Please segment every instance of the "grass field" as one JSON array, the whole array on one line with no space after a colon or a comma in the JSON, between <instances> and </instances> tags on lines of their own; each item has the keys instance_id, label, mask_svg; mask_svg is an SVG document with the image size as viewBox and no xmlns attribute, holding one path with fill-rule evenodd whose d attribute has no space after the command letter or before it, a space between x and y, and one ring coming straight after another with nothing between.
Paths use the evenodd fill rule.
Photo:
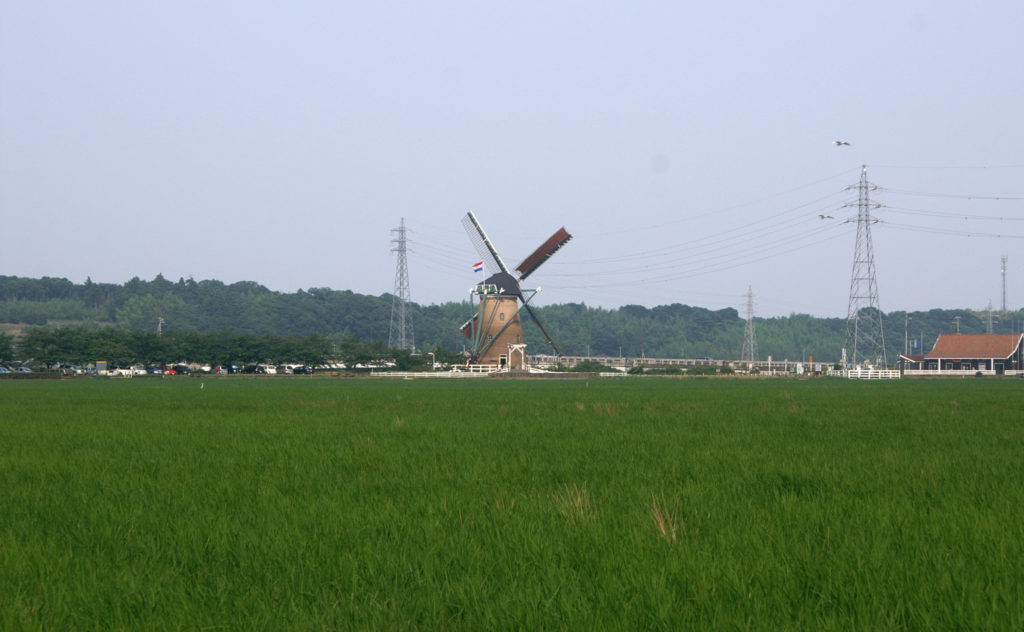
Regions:
<instances>
[{"instance_id":1,"label":"grass field","mask_svg":"<svg viewBox=\"0 0 1024 632\"><path fill-rule=\"evenodd\" d=\"M35 381L0 383L0 625L5 629L326 629L724 629L885 630L1024 629L1024 380L992 379L897 381L692 379L391 381L364 379L173 379Z\"/></svg>"}]
</instances>

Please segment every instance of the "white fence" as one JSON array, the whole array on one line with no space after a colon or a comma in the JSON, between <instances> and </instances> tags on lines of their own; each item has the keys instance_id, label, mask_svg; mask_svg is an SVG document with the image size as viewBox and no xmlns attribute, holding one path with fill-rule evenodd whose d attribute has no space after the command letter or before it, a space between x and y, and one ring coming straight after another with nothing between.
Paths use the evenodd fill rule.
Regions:
<instances>
[{"instance_id":1,"label":"white fence","mask_svg":"<svg viewBox=\"0 0 1024 632\"><path fill-rule=\"evenodd\" d=\"M847 378L854 379L900 379L900 373L898 370L876 369L850 369L845 372Z\"/></svg>"},{"instance_id":2,"label":"white fence","mask_svg":"<svg viewBox=\"0 0 1024 632\"><path fill-rule=\"evenodd\" d=\"M923 369L909 370L904 371L904 376L949 376L968 377L980 375L985 376L993 376L1000 375L996 370L972 369L945 369L941 370L933 369L927 370ZM1020 371L1012 370L1005 370L1002 375L1009 376L1019 376L1024 375L1024 371Z\"/></svg>"},{"instance_id":3,"label":"white fence","mask_svg":"<svg viewBox=\"0 0 1024 632\"><path fill-rule=\"evenodd\" d=\"M479 372L456 371L420 372L406 372L390 371L378 372L374 371L369 374L376 377L411 379L428 378L438 379L447 378L474 378L487 377L489 373Z\"/></svg>"}]
</instances>

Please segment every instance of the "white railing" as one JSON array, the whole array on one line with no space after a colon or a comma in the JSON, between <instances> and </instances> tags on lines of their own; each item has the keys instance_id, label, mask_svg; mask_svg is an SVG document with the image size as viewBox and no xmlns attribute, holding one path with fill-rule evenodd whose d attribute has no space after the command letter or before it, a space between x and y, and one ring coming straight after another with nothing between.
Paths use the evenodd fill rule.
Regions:
<instances>
[{"instance_id":1,"label":"white railing","mask_svg":"<svg viewBox=\"0 0 1024 632\"><path fill-rule=\"evenodd\" d=\"M846 377L853 379L900 379L900 372L897 370L875 369L850 369L846 371Z\"/></svg>"},{"instance_id":2,"label":"white railing","mask_svg":"<svg viewBox=\"0 0 1024 632\"><path fill-rule=\"evenodd\" d=\"M904 371L904 376L952 376L967 377L974 376L979 374L985 376L993 376L1000 375L996 370L976 369L966 368L968 369L917 369ZM1016 376L1024 374L1024 371L1010 369L1003 371L1003 375L1010 376Z\"/></svg>"},{"instance_id":3,"label":"white railing","mask_svg":"<svg viewBox=\"0 0 1024 632\"><path fill-rule=\"evenodd\" d=\"M459 366L459 372L463 372L483 374L497 373L501 371L501 366L498 364L469 364Z\"/></svg>"},{"instance_id":4,"label":"white railing","mask_svg":"<svg viewBox=\"0 0 1024 632\"><path fill-rule=\"evenodd\" d=\"M374 371L369 374L374 377L400 378L407 379L432 378L436 379L445 378L474 378L487 377L488 373L479 372L459 371L413 372L383 371L380 372Z\"/></svg>"}]
</instances>

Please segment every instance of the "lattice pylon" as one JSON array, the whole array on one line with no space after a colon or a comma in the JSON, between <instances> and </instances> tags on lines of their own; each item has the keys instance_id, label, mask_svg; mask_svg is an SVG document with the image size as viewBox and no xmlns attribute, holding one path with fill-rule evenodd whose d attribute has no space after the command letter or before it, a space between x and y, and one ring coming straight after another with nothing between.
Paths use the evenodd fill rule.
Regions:
<instances>
[{"instance_id":1,"label":"lattice pylon","mask_svg":"<svg viewBox=\"0 0 1024 632\"><path fill-rule=\"evenodd\" d=\"M849 297L845 350L847 358L852 365L866 364L874 366L887 366L887 361L871 234L871 225L879 221L871 216L872 204L869 197L870 184L867 178L866 164L862 169L858 190L857 234Z\"/></svg>"},{"instance_id":2,"label":"lattice pylon","mask_svg":"<svg viewBox=\"0 0 1024 632\"><path fill-rule=\"evenodd\" d=\"M1004 254L1001 258L1002 295L1001 310L1004 314L1008 311L1006 286L1007 266L1008 256Z\"/></svg>"},{"instance_id":3,"label":"lattice pylon","mask_svg":"<svg viewBox=\"0 0 1024 632\"><path fill-rule=\"evenodd\" d=\"M391 318L389 330L388 348L415 351L413 322L407 307L411 299L407 255L407 247L406 228L402 217L399 227L391 231L394 236L391 241L393 245L391 251L397 253L396 267Z\"/></svg>"},{"instance_id":4,"label":"lattice pylon","mask_svg":"<svg viewBox=\"0 0 1024 632\"><path fill-rule=\"evenodd\" d=\"M746 325L742 353L742 361L752 363L758 360L756 337L753 318L754 308L754 300L751 286L748 286L746 309Z\"/></svg>"}]
</instances>

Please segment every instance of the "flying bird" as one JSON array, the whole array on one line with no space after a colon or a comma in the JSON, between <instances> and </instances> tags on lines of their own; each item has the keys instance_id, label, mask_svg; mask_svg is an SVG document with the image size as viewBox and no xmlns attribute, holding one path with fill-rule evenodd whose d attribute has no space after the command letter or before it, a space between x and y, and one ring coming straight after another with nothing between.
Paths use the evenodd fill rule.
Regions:
<instances>
[{"instance_id":1,"label":"flying bird","mask_svg":"<svg viewBox=\"0 0 1024 632\"><path fill-rule=\"evenodd\" d=\"M839 146L850 146L850 143L845 141L840 140L836 140L835 142L834 140L834 145Z\"/></svg>"},{"instance_id":2,"label":"flying bird","mask_svg":"<svg viewBox=\"0 0 1024 632\"><path fill-rule=\"evenodd\" d=\"M834 219L834 217L830 215L820 214L819 213L819 218L823 220L826 219Z\"/></svg>"}]
</instances>

